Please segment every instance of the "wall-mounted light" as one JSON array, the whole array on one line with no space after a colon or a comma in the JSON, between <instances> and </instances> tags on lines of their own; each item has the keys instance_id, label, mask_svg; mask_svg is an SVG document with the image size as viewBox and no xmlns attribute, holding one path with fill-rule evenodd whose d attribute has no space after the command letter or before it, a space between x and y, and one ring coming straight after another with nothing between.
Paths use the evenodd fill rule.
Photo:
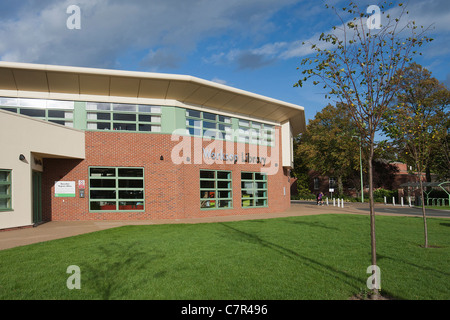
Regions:
<instances>
[{"instance_id":1,"label":"wall-mounted light","mask_svg":"<svg viewBox=\"0 0 450 320\"><path fill-rule=\"evenodd\" d=\"M160 159L160 160L164 160L164 158L161 154Z\"/></svg>"},{"instance_id":2,"label":"wall-mounted light","mask_svg":"<svg viewBox=\"0 0 450 320\"><path fill-rule=\"evenodd\" d=\"M26 160L25 159L25 156L22 154L19 155L19 160L22 161Z\"/></svg>"}]
</instances>

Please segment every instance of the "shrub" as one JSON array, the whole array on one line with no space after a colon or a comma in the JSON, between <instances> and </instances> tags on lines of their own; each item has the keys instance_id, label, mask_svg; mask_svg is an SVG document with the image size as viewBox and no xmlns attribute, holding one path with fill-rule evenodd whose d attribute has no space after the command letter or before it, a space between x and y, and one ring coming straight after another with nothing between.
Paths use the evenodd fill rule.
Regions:
<instances>
[{"instance_id":1,"label":"shrub","mask_svg":"<svg viewBox=\"0 0 450 320\"><path fill-rule=\"evenodd\" d=\"M378 189L374 190L374 201L377 202L384 202L384 197L386 197L388 201L392 201L392 197L394 197L397 201L398 196L398 192L395 190L388 190L380 188L381 189Z\"/></svg>"}]
</instances>

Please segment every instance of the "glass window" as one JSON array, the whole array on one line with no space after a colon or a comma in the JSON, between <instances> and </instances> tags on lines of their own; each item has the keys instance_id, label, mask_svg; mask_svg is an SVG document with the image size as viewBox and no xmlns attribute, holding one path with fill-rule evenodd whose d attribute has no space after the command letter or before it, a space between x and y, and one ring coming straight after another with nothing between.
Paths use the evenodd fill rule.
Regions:
<instances>
[{"instance_id":1,"label":"glass window","mask_svg":"<svg viewBox=\"0 0 450 320\"><path fill-rule=\"evenodd\" d=\"M150 125L143 124L139 124L139 131L144 132L148 132L152 131L152 126Z\"/></svg>"},{"instance_id":2,"label":"glass window","mask_svg":"<svg viewBox=\"0 0 450 320\"><path fill-rule=\"evenodd\" d=\"M197 119L187 119L186 121L186 125L189 126L200 128L201 128L202 124L202 122Z\"/></svg>"},{"instance_id":3,"label":"glass window","mask_svg":"<svg viewBox=\"0 0 450 320\"><path fill-rule=\"evenodd\" d=\"M118 170L118 176L121 177L143 177L143 169L141 168L121 168L119 169Z\"/></svg>"},{"instance_id":4,"label":"glass window","mask_svg":"<svg viewBox=\"0 0 450 320\"><path fill-rule=\"evenodd\" d=\"M48 117L57 118L65 118L65 111L55 110L48 110Z\"/></svg>"},{"instance_id":5,"label":"glass window","mask_svg":"<svg viewBox=\"0 0 450 320\"><path fill-rule=\"evenodd\" d=\"M113 104L113 111L125 111L136 112L136 105L126 104Z\"/></svg>"},{"instance_id":6,"label":"glass window","mask_svg":"<svg viewBox=\"0 0 450 320\"><path fill-rule=\"evenodd\" d=\"M91 167L89 170L89 198L90 204L89 206L91 211L144 211L144 172L143 168L139 168L97 167Z\"/></svg>"},{"instance_id":7,"label":"glass window","mask_svg":"<svg viewBox=\"0 0 450 320\"><path fill-rule=\"evenodd\" d=\"M12 208L11 193L12 195L12 188L11 181L12 183L11 174L11 170L1 169L0 170L0 211L11 210Z\"/></svg>"},{"instance_id":8,"label":"glass window","mask_svg":"<svg viewBox=\"0 0 450 320\"><path fill-rule=\"evenodd\" d=\"M189 130L189 134L191 135L198 136L200 135L201 131L200 129L191 128L187 129Z\"/></svg>"},{"instance_id":9,"label":"glass window","mask_svg":"<svg viewBox=\"0 0 450 320\"><path fill-rule=\"evenodd\" d=\"M92 102L88 102L86 106L86 109L89 110L111 110L111 106L110 103L106 103Z\"/></svg>"},{"instance_id":10,"label":"glass window","mask_svg":"<svg viewBox=\"0 0 450 320\"><path fill-rule=\"evenodd\" d=\"M214 120L215 122L216 118L216 115L211 113L203 112L203 119L210 120Z\"/></svg>"},{"instance_id":11,"label":"glass window","mask_svg":"<svg viewBox=\"0 0 450 320\"><path fill-rule=\"evenodd\" d=\"M19 102L18 98L0 97L0 105L7 106L17 106L19 105L18 100Z\"/></svg>"},{"instance_id":12,"label":"glass window","mask_svg":"<svg viewBox=\"0 0 450 320\"><path fill-rule=\"evenodd\" d=\"M90 187L97 188L115 188L116 186L116 180L110 179L91 179L90 182Z\"/></svg>"},{"instance_id":13,"label":"glass window","mask_svg":"<svg viewBox=\"0 0 450 320\"><path fill-rule=\"evenodd\" d=\"M250 123L249 121L240 119L239 121L239 125L241 126L245 126L247 127L251 124Z\"/></svg>"},{"instance_id":14,"label":"glass window","mask_svg":"<svg viewBox=\"0 0 450 320\"><path fill-rule=\"evenodd\" d=\"M66 125L66 121L60 120L49 120L49 122L55 123L61 125Z\"/></svg>"},{"instance_id":15,"label":"glass window","mask_svg":"<svg viewBox=\"0 0 450 320\"><path fill-rule=\"evenodd\" d=\"M0 109L7 111L14 112L12 113L17 113L17 108L11 108L5 107L1 107Z\"/></svg>"},{"instance_id":16,"label":"glass window","mask_svg":"<svg viewBox=\"0 0 450 320\"><path fill-rule=\"evenodd\" d=\"M314 178L314 190L318 190L319 188L319 178Z\"/></svg>"},{"instance_id":17,"label":"glass window","mask_svg":"<svg viewBox=\"0 0 450 320\"><path fill-rule=\"evenodd\" d=\"M267 206L267 198L268 200L267 191L267 175L259 172L241 172L241 204L243 208L252 207L260 207Z\"/></svg>"},{"instance_id":18,"label":"glass window","mask_svg":"<svg viewBox=\"0 0 450 320\"><path fill-rule=\"evenodd\" d=\"M20 114L25 115L32 117L40 117L45 118L45 109L36 109L28 108L24 108L20 110Z\"/></svg>"},{"instance_id":19,"label":"glass window","mask_svg":"<svg viewBox=\"0 0 450 320\"><path fill-rule=\"evenodd\" d=\"M192 110L187 110L186 113L187 116L190 117L200 118L200 111Z\"/></svg>"},{"instance_id":20,"label":"glass window","mask_svg":"<svg viewBox=\"0 0 450 320\"><path fill-rule=\"evenodd\" d=\"M220 114L219 119L219 121L222 122L230 124L231 123L231 119L230 117L222 116Z\"/></svg>"},{"instance_id":21,"label":"glass window","mask_svg":"<svg viewBox=\"0 0 450 320\"><path fill-rule=\"evenodd\" d=\"M110 120L111 118L111 117L110 113L99 113L95 114L96 116L96 118L94 119L101 120Z\"/></svg>"},{"instance_id":22,"label":"glass window","mask_svg":"<svg viewBox=\"0 0 450 320\"><path fill-rule=\"evenodd\" d=\"M131 131L136 131L136 124L126 123L113 123L113 130Z\"/></svg>"},{"instance_id":23,"label":"glass window","mask_svg":"<svg viewBox=\"0 0 450 320\"><path fill-rule=\"evenodd\" d=\"M140 114L139 117L139 121L144 122L151 122L152 118L152 116L150 115L144 115Z\"/></svg>"},{"instance_id":24,"label":"glass window","mask_svg":"<svg viewBox=\"0 0 450 320\"><path fill-rule=\"evenodd\" d=\"M95 130L114 130L127 131L150 132L160 132L161 115L161 106L156 106L125 104L116 103L112 104L87 103L87 110L91 110L87 115L88 124L86 129ZM93 124L94 120L98 121L97 124Z\"/></svg>"},{"instance_id":25,"label":"glass window","mask_svg":"<svg viewBox=\"0 0 450 320\"><path fill-rule=\"evenodd\" d=\"M96 129L101 130L111 130L111 124L109 123L97 123L97 125L96 123L97 127Z\"/></svg>"},{"instance_id":26,"label":"glass window","mask_svg":"<svg viewBox=\"0 0 450 320\"><path fill-rule=\"evenodd\" d=\"M200 205L201 209L211 209L228 208L232 208L232 186L231 171L200 170Z\"/></svg>"},{"instance_id":27,"label":"glass window","mask_svg":"<svg viewBox=\"0 0 450 320\"><path fill-rule=\"evenodd\" d=\"M46 108L47 104L47 101L43 99L24 98L19 98L19 106L26 107L45 108Z\"/></svg>"},{"instance_id":28,"label":"glass window","mask_svg":"<svg viewBox=\"0 0 450 320\"><path fill-rule=\"evenodd\" d=\"M74 108L74 101L66 101L50 100L46 100L47 104L47 108L64 109L68 109L73 110Z\"/></svg>"},{"instance_id":29,"label":"glass window","mask_svg":"<svg viewBox=\"0 0 450 320\"><path fill-rule=\"evenodd\" d=\"M212 122L210 122L204 121L203 124L203 128L210 129L215 129L216 127L216 123Z\"/></svg>"},{"instance_id":30,"label":"glass window","mask_svg":"<svg viewBox=\"0 0 450 320\"><path fill-rule=\"evenodd\" d=\"M131 121L135 122L136 120L136 114L128 114L114 113L113 116L113 120L126 121Z\"/></svg>"}]
</instances>

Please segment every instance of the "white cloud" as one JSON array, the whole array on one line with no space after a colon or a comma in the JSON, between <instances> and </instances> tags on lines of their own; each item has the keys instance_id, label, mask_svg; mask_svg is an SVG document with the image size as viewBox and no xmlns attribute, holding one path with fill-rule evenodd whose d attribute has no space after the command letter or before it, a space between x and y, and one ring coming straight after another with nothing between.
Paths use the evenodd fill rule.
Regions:
<instances>
[{"instance_id":1,"label":"white cloud","mask_svg":"<svg viewBox=\"0 0 450 320\"><path fill-rule=\"evenodd\" d=\"M316 52L310 48L312 44L316 44L322 49L327 49L332 47L331 43L327 43L318 40L322 31L316 30L316 32L308 37L291 41L275 42L264 44L256 48L248 49L232 49L227 52L221 52L213 55L204 61L211 63L237 63L239 68L258 68L280 59L285 60L305 57ZM450 29L450 10L447 9L448 5L446 0L433 0L428 2L418 1L413 1L408 5L407 9L409 13L402 18L403 24L399 27L403 27L407 22L414 21L419 28L416 31L420 32L420 26L428 27L432 25L434 27L428 31L426 35L432 37L437 34L439 35L437 44L428 47L428 52L424 53L430 58L437 56L448 55L450 48L449 37L447 33ZM383 15L381 23L386 23L386 15L389 14L391 19L398 16L402 10L399 6L395 5ZM324 34L334 34L340 39L344 39L344 30L342 25L338 25L336 29L323 30ZM346 28L347 37L351 37L353 31ZM365 27L366 20L364 17L363 22ZM410 36L405 31L404 35ZM361 6L362 11L365 7ZM319 14L316 10L315 14Z\"/></svg>"},{"instance_id":2,"label":"white cloud","mask_svg":"<svg viewBox=\"0 0 450 320\"><path fill-rule=\"evenodd\" d=\"M215 77L210 81L225 85L227 84L227 81L219 78L217 77Z\"/></svg>"},{"instance_id":3,"label":"white cloud","mask_svg":"<svg viewBox=\"0 0 450 320\"><path fill-rule=\"evenodd\" d=\"M15 9L8 5L9 19L3 18L0 27L0 58L4 60L28 62L106 67L115 66L120 58L129 55L139 59L137 52L147 52L143 65L153 65L159 61L173 66L190 52L195 50L199 42L210 37L218 37L229 32L251 37L261 30L270 30L268 20L274 12L296 0L251 0L243 1L237 0L219 1L187 0L183 1L173 0L158 1L80 0L75 4L81 8L81 30L70 30L66 28L66 21L69 16L66 12L68 6L75 3L70 0L61 1L55 0L39 1L39 5L32 0L21 2ZM0 10L6 5L0 3Z\"/></svg>"}]
</instances>

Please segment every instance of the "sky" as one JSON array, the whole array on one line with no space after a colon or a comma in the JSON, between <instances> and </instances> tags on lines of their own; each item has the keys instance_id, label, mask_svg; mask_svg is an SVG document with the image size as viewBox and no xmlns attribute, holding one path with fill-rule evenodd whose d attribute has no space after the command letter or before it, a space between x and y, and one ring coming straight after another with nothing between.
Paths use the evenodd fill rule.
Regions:
<instances>
[{"instance_id":1,"label":"sky","mask_svg":"<svg viewBox=\"0 0 450 320\"><path fill-rule=\"evenodd\" d=\"M325 99L323 89L308 82L301 88L292 86L301 78L301 60L311 54L310 46L301 43L318 43L319 34L331 32L333 26L339 23L338 16L324 5L325 1L303 0L81 0L25 0L11 1L1 0L0 5L0 60L6 61L99 68L190 75L295 104L304 107L307 121L332 101ZM435 78L450 87L450 0L411 0L405 3L409 13L406 19L415 21L417 25L432 26L426 35L436 39L421 48L422 56L416 56L415 61L429 70ZM373 5L382 6L382 1L361 0L357 3L363 8ZM349 1L331 0L326 2L338 8L347 7ZM67 8L74 5L79 8L79 16ZM393 1L393 10L398 9L398 1ZM73 28L75 22L79 23L79 28Z\"/></svg>"}]
</instances>

